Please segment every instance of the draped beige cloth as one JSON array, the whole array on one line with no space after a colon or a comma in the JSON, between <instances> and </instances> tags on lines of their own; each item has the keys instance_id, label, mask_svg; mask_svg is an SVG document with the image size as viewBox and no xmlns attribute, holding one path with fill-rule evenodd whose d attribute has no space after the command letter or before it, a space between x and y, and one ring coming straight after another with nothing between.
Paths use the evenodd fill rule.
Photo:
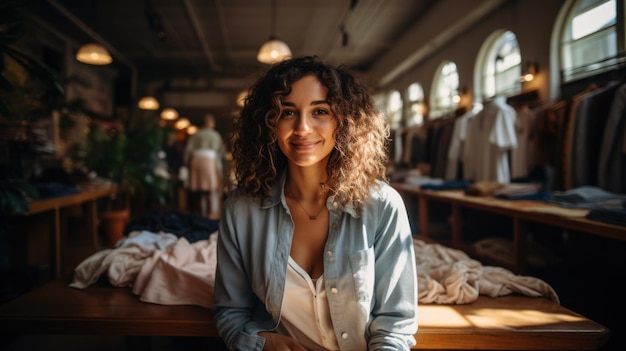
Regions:
<instances>
[{"instance_id":1,"label":"draped beige cloth","mask_svg":"<svg viewBox=\"0 0 626 351\"><path fill-rule=\"evenodd\" d=\"M559 299L557 294L549 284L539 278L519 275L501 267L493 266L483 266L480 262L469 257L465 252L435 243L428 243L414 238L415 259L417 267L419 303L450 304L466 304L476 300L479 295L495 297L507 295L515 293L533 297L544 297L558 303Z\"/></svg>"},{"instance_id":2,"label":"draped beige cloth","mask_svg":"<svg viewBox=\"0 0 626 351\"><path fill-rule=\"evenodd\" d=\"M192 243L183 238L177 238L171 234L144 232L131 233L130 238L122 239L114 248L100 251L87 258L76 268L73 281L70 286L83 289L98 281L99 277L104 274L108 275L109 281L113 286L131 286L141 301L167 305L191 304L208 308L212 306L215 272L217 261L217 232L210 235L208 240L202 240ZM461 251L434 243L429 243L413 238L419 291L419 304L465 304L473 302L480 295L496 297L515 293L533 297L544 297L559 303L558 296L551 286L540 279L528 276L516 275L504 268L492 266L484 266Z\"/></svg>"}]
</instances>

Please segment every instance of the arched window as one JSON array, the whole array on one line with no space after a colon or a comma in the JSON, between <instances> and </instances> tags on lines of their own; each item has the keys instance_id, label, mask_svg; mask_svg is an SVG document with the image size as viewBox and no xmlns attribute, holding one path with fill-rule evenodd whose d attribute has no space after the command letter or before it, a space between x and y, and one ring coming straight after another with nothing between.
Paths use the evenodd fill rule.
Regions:
<instances>
[{"instance_id":1,"label":"arched window","mask_svg":"<svg viewBox=\"0 0 626 351\"><path fill-rule=\"evenodd\" d=\"M405 113L405 126L410 127L423 124L424 120L425 105L424 104L424 94L422 86L418 83L412 83L408 88L406 94L406 101L407 101Z\"/></svg>"},{"instance_id":2,"label":"arched window","mask_svg":"<svg viewBox=\"0 0 626 351\"><path fill-rule=\"evenodd\" d=\"M510 31L504 30L500 30L495 32L486 40L481 49L477 63L477 77L476 81L480 86L475 88L477 98L487 99L499 95L508 96L518 94L522 89L520 78L522 71L520 48L515 34Z\"/></svg>"},{"instance_id":3,"label":"arched window","mask_svg":"<svg viewBox=\"0 0 626 351\"><path fill-rule=\"evenodd\" d=\"M402 111L403 103L401 95L399 91L394 90L389 93L387 101L386 109L386 113L391 130L399 128L402 118Z\"/></svg>"},{"instance_id":4,"label":"arched window","mask_svg":"<svg viewBox=\"0 0 626 351\"><path fill-rule=\"evenodd\" d=\"M440 118L446 114L454 111L457 107L460 100L459 91L459 77L456 64L453 62L448 61L441 64L435 75L432 87L432 91L430 101L431 111L429 115L431 119Z\"/></svg>"},{"instance_id":5,"label":"arched window","mask_svg":"<svg viewBox=\"0 0 626 351\"><path fill-rule=\"evenodd\" d=\"M384 92L376 94L374 98L374 102L377 109L383 114L388 125L391 130L394 130L400 127L402 116L402 101L400 93L395 90L390 92Z\"/></svg>"},{"instance_id":6,"label":"arched window","mask_svg":"<svg viewBox=\"0 0 626 351\"><path fill-rule=\"evenodd\" d=\"M623 6L618 7L616 0L570 0L569 4L570 8L565 21L564 29L561 35L561 63L562 78L565 82L595 74L607 70L621 62L617 54L624 51L624 43L618 41L618 31L624 33L622 21L618 21L618 8L624 11Z\"/></svg>"},{"instance_id":7,"label":"arched window","mask_svg":"<svg viewBox=\"0 0 626 351\"><path fill-rule=\"evenodd\" d=\"M386 110L387 102L387 94L378 92L380 93L375 94L373 98L374 100L375 108L387 118L386 116L387 114Z\"/></svg>"}]
</instances>

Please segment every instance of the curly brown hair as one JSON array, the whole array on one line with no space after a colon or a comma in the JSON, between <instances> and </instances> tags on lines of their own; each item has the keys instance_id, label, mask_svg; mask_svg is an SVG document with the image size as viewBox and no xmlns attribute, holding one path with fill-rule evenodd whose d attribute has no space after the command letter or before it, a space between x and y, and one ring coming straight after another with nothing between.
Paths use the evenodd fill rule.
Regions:
<instances>
[{"instance_id":1,"label":"curly brown hair","mask_svg":"<svg viewBox=\"0 0 626 351\"><path fill-rule=\"evenodd\" d=\"M343 65L336 67L323 62L317 56L307 56L283 61L270 67L250 88L242 109L235 119L233 155L237 185L244 194L258 198L268 194L276 177L287 166L287 159L278 146L275 131L280 111L281 97L288 95L294 82L307 75L315 75L328 90L327 99L337 120L337 128L334 135L336 143L335 149L331 152L327 167L328 177L325 184L331 196L335 196L343 205L350 204L360 210L370 191L369 187L376 184L376 180L386 181L387 150L389 133L384 117L375 109L372 97L368 88L353 71Z\"/></svg>"}]
</instances>

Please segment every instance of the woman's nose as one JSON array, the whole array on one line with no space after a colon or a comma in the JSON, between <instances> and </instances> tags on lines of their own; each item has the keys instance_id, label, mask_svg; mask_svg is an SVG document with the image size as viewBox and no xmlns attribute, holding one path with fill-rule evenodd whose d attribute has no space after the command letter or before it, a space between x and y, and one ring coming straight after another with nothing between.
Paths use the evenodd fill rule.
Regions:
<instances>
[{"instance_id":1,"label":"woman's nose","mask_svg":"<svg viewBox=\"0 0 626 351\"><path fill-rule=\"evenodd\" d=\"M294 127L295 131L300 133L309 132L311 129L311 121L310 116L305 113L301 113L297 119L296 118L296 123Z\"/></svg>"}]
</instances>

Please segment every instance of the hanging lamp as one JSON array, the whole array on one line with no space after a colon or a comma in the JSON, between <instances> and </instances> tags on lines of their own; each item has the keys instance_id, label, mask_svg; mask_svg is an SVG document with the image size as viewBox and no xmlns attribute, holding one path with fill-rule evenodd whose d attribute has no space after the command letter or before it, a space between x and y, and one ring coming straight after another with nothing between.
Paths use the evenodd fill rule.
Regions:
<instances>
[{"instance_id":1,"label":"hanging lamp","mask_svg":"<svg viewBox=\"0 0 626 351\"><path fill-rule=\"evenodd\" d=\"M190 126L190 122L188 118L182 117L175 122L175 127L180 130L185 129L189 126Z\"/></svg>"},{"instance_id":2,"label":"hanging lamp","mask_svg":"<svg viewBox=\"0 0 626 351\"><path fill-rule=\"evenodd\" d=\"M158 101L155 97L151 96L143 96L138 102L138 108L144 110L158 110L160 106Z\"/></svg>"},{"instance_id":3,"label":"hanging lamp","mask_svg":"<svg viewBox=\"0 0 626 351\"><path fill-rule=\"evenodd\" d=\"M275 29L275 10L275 0L272 0L271 7L271 34L269 40L264 43L260 49L257 55L257 60L262 63L269 64L273 64L281 61L292 56L291 50L288 45L284 42L276 38L274 33Z\"/></svg>"},{"instance_id":4,"label":"hanging lamp","mask_svg":"<svg viewBox=\"0 0 626 351\"><path fill-rule=\"evenodd\" d=\"M198 129L197 127L193 125L189 125L186 129L187 136L188 135L192 135L196 133L197 133Z\"/></svg>"},{"instance_id":5,"label":"hanging lamp","mask_svg":"<svg viewBox=\"0 0 626 351\"><path fill-rule=\"evenodd\" d=\"M166 120L176 120L179 116L178 112L176 109L172 108L165 108L161 113L160 118Z\"/></svg>"},{"instance_id":6,"label":"hanging lamp","mask_svg":"<svg viewBox=\"0 0 626 351\"><path fill-rule=\"evenodd\" d=\"M83 27L88 30L86 32L93 38L94 42L89 42L82 45L76 53L76 57L77 61L87 64L94 65L109 65L112 61L112 57L108 49L103 45L99 43L101 41L95 31L85 25ZM93 12L91 18L94 25L97 25L98 18L97 9L97 1L92 0L90 6ZM79 23L83 23L80 19Z\"/></svg>"},{"instance_id":7,"label":"hanging lamp","mask_svg":"<svg viewBox=\"0 0 626 351\"><path fill-rule=\"evenodd\" d=\"M95 43L88 43L81 46L76 55L76 59L80 62L87 64L96 65L106 65L112 63L112 57L107 49L103 46L99 44Z\"/></svg>"}]
</instances>

